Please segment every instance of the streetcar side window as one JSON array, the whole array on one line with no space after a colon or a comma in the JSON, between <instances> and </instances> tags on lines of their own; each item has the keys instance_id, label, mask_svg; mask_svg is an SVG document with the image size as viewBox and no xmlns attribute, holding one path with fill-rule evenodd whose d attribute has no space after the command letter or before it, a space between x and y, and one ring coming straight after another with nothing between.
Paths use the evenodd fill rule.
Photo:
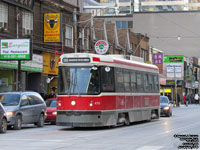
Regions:
<instances>
[{"instance_id":1,"label":"streetcar side window","mask_svg":"<svg viewBox=\"0 0 200 150\"><path fill-rule=\"evenodd\" d=\"M132 71L131 72L131 86L132 92L136 92L137 90L137 86L136 77L136 73Z\"/></svg>"},{"instance_id":2,"label":"streetcar side window","mask_svg":"<svg viewBox=\"0 0 200 150\"><path fill-rule=\"evenodd\" d=\"M131 89L130 82L131 84L130 79L130 74L128 70L124 70L124 82L125 92L130 92L131 90Z\"/></svg>"},{"instance_id":3,"label":"streetcar side window","mask_svg":"<svg viewBox=\"0 0 200 150\"><path fill-rule=\"evenodd\" d=\"M111 67L102 67L101 70L101 77L102 77L101 79L102 91L107 92L113 92L114 90L114 69Z\"/></svg>"},{"instance_id":4,"label":"streetcar side window","mask_svg":"<svg viewBox=\"0 0 200 150\"><path fill-rule=\"evenodd\" d=\"M144 74L144 88L145 92L149 92L149 87L148 74Z\"/></svg>"},{"instance_id":5,"label":"streetcar side window","mask_svg":"<svg viewBox=\"0 0 200 150\"><path fill-rule=\"evenodd\" d=\"M155 92L159 91L159 85L158 76L156 75L154 75L154 86Z\"/></svg>"},{"instance_id":6,"label":"streetcar side window","mask_svg":"<svg viewBox=\"0 0 200 150\"><path fill-rule=\"evenodd\" d=\"M137 91L139 92L143 92L143 88L142 75L141 73L137 73L136 75L137 79Z\"/></svg>"},{"instance_id":7,"label":"streetcar side window","mask_svg":"<svg viewBox=\"0 0 200 150\"><path fill-rule=\"evenodd\" d=\"M124 80L123 73L122 69L116 68L115 76L116 78L116 92L124 92Z\"/></svg>"},{"instance_id":8,"label":"streetcar side window","mask_svg":"<svg viewBox=\"0 0 200 150\"><path fill-rule=\"evenodd\" d=\"M150 73L148 76L149 85L149 89L152 93L153 89L153 77Z\"/></svg>"}]
</instances>

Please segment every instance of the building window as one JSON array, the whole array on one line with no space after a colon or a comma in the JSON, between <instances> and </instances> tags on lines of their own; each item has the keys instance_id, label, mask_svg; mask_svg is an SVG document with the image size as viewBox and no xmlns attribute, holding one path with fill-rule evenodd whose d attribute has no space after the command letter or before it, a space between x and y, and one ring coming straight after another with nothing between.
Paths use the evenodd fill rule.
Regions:
<instances>
[{"instance_id":1,"label":"building window","mask_svg":"<svg viewBox=\"0 0 200 150\"><path fill-rule=\"evenodd\" d=\"M66 26L65 39L65 46L68 46L73 47L73 28L70 26Z\"/></svg>"},{"instance_id":2,"label":"building window","mask_svg":"<svg viewBox=\"0 0 200 150\"><path fill-rule=\"evenodd\" d=\"M131 21L116 21L116 27L117 29L121 29L132 28L133 26L133 22Z\"/></svg>"},{"instance_id":3,"label":"building window","mask_svg":"<svg viewBox=\"0 0 200 150\"><path fill-rule=\"evenodd\" d=\"M141 49L141 54L140 52L141 55L140 56L145 60L143 61L147 61L147 51L143 49Z\"/></svg>"},{"instance_id":4,"label":"building window","mask_svg":"<svg viewBox=\"0 0 200 150\"><path fill-rule=\"evenodd\" d=\"M22 21L23 19L22 24L22 34L25 35L31 35L33 31L33 14L27 11L23 11L22 16Z\"/></svg>"},{"instance_id":5,"label":"building window","mask_svg":"<svg viewBox=\"0 0 200 150\"><path fill-rule=\"evenodd\" d=\"M6 3L0 2L0 30L2 27L5 31L7 29L8 21L8 5Z\"/></svg>"}]
</instances>

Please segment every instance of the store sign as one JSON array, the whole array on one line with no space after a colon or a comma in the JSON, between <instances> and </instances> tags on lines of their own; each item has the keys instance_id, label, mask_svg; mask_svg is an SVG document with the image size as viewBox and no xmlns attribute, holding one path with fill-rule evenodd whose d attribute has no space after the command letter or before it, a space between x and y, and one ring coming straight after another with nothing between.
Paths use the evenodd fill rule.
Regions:
<instances>
[{"instance_id":1,"label":"store sign","mask_svg":"<svg viewBox=\"0 0 200 150\"><path fill-rule=\"evenodd\" d=\"M109 46L108 42L103 40L100 40L96 42L95 45L95 51L99 54L103 54L107 53Z\"/></svg>"},{"instance_id":2,"label":"store sign","mask_svg":"<svg viewBox=\"0 0 200 150\"><path fill-rule=\"evenodd\" d=\"M31 59L30 46L30 39L1 39L0 44L1 42L0 51L0 60L29 60Z\"/></svg>"},{"instance_id":3,"label":"store sign","mask_svg":"<svg viewBox=\"0 0 200 150\"><path fill-rule=\"evenodd\" d=\"M164 63L183 63L184 61L184 56L164 56Z\"/></svg>"},{"instance_id":4,"label":"store sign","mask_svg":"<svg viewBox=\"0 0 200 150\"><path fill-rule=\"evenodd\" d=\"M159 69L159 73L162 74L163 72L163 54L161 53L155 53L157 54L153 54L153 64L157 66Z\"/></svg>"},{"instance_id":5,"label":"store sign","mask_svg":"<svg viewBox=\"0 0 200 150\"><path fill-rule=\"evenodd\" d=\"M171 65L173 64L168 64L167 67L167 77L170 78L181 78L182 76L182 65L175 64Z\"/></svg>"},{"instance_id":6,"label":"store sign","mask_svg":"<svg viewBox=\"0 0 200 150\"><path fill-rule=\"evenodd\" d=\"M59 13L45 13L44 16L44 42L61 42L61 34L62 36L61 31L62 31L61 29L62 25L61 18L61 14Z\"/></svg>"},{"instance_id":7,"label":"store sign","mask_svg":"<svg viewBox=\"0 0 200 150\"><path fill-rule=\"evenodd\" d=\"M47 74L58 75L58 64L59 56L54 54L44 52L42 53L43 55L43 73Z\"/></svg>"},{"instance_id":8,"label":"store sign","mask_svg":"<svg viewBox=\"0 0 200 150\"><path fill-rule=\"evenodd\" d=\"M34 1L35 0L2 0L2 1L15 5L26 9L31 10L33 9Z\"/></svg>"},{"instance_id":9,"label":"store sign","mask_svg":"<svg viewBox=\"0 0 200 150\"><path fill-rule=\"evenodd\" d=\"M33 57L31 61L21 61L21 70L26 71L39 72L43 72L43 56L35 54L33 54ZM18 61L0 61L0 68L18 69Z\"/></svg>"}]
</instances>

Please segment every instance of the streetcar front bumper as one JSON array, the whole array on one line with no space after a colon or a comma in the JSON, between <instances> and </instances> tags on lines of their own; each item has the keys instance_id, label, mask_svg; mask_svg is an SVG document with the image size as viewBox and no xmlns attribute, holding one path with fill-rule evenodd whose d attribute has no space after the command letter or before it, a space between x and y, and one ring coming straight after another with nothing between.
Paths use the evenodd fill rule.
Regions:
<instances>
[{"instance_id":1,"label":"streetcar front bumper","mask_svg":"<svg viewBox=\"0 0 200 150\"><path fill-rule=\"evenodd\" d=\"M109 126L116 125L117 122L116 117L117 114L113 111L57 111L57 113L56 124L62 126L79 127L96 127Z\"/></svg>"}]
</instances>

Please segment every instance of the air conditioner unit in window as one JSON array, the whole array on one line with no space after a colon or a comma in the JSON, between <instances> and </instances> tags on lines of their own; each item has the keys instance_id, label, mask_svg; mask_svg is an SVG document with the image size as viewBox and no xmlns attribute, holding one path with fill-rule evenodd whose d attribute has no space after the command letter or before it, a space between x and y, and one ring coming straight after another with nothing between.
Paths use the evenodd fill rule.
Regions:
<instances>
[{"instance_id":1,"label":"air conditioner unit in window","mask_svg":"<svg viewBox=\"0 0 200 150\"><path fill-rule=\"evenodd\" d=\"M32 30L27 29L26 28L24 32L26 32L23 34L27 35L31 35L32 34Z\"/></svg>"},{"instance_id":2,"label":"air conditioner unit in window","mask_svg":"<svg viewBox=\"0 0 200 150\"><path fill-rule=\"evenodd\" d=\"M7 30L7 23L3 22L0 22L0 29L3 30Z\"/></svg>"}]
</instances>

